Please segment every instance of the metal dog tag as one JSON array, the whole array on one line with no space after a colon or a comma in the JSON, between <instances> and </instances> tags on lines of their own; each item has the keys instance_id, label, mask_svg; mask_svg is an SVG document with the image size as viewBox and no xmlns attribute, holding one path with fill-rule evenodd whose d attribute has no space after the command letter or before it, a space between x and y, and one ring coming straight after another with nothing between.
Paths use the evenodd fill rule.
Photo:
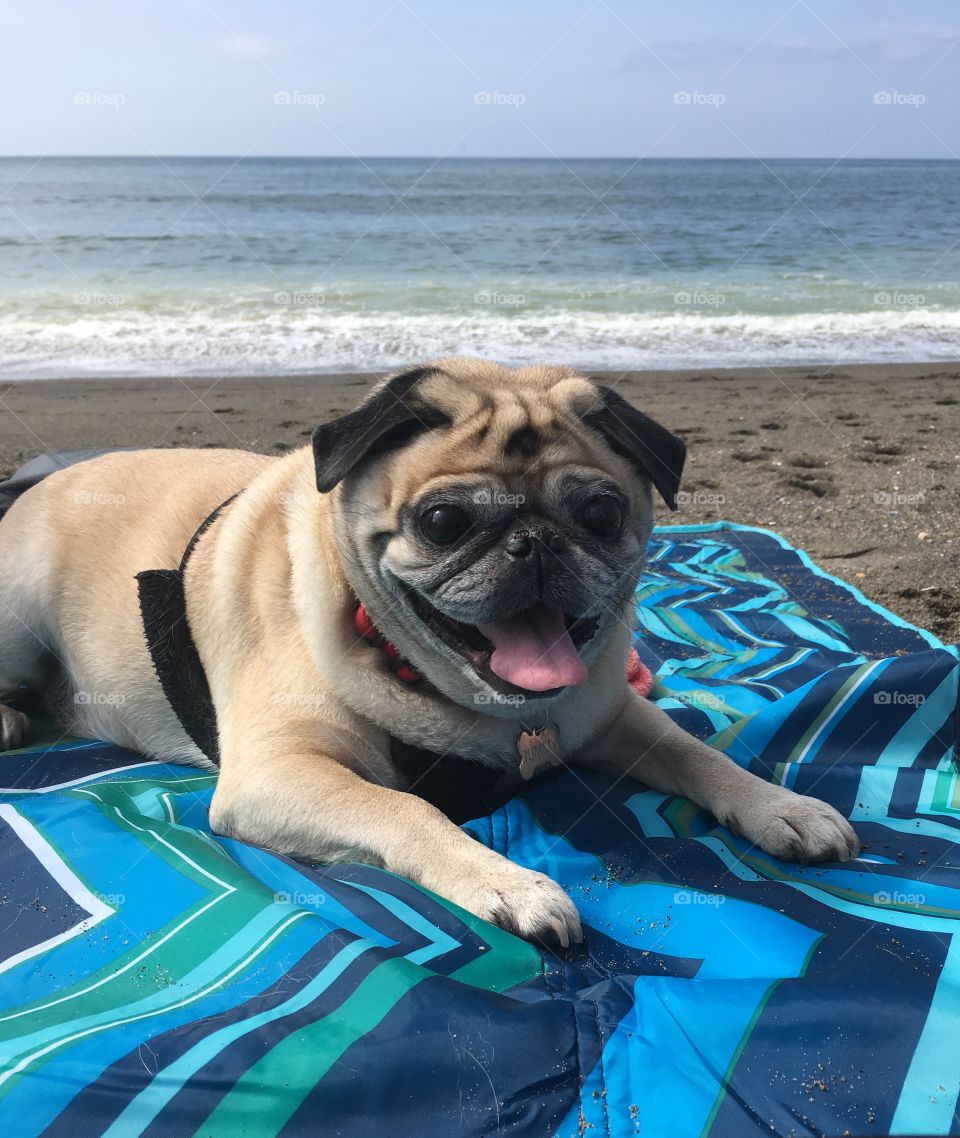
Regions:
<instances>
[{"instance_id":1,"label":"metal dog tag","mask_svg":"<svg viewBox=\"0 0 960 1138\"><path fill-rule=\"evenodd\" d=\"M519 737L517 746L520 757L520 775L525 780L531 780L540 770L553 766L560 765L561 761L559 734L556 728L550 725L533 731L523 731Z\"/></svg>"}]
</instances>

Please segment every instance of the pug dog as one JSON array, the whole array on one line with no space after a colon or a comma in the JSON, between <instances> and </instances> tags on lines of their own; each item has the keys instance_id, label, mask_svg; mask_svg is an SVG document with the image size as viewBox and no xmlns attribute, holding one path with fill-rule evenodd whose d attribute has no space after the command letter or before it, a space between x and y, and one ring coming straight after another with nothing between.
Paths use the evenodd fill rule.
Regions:
<instances>
[{"instance_id":1,"label":"pug dog","mask_svg":"<svg viewBox=\"0 0 960 1138\"><path fill-rule=\"evenodd\" d=\"M228 450L157 450L109 454L51 474L16 500L0 523L0 692L26 685L47 692L66 731L109 741L164 761L195 763L220 772L209 815L213 830L305 861L356 859L386 868L523 937L569 944L582 938L577 909L557 883L482 846L414 792L391 757L391 739L490 766L514 782L545 766L563 764L628 776L666 794L687 796L728 828L776 857L814 862L855 857L859 843L848 822L827 804L763 781L687 733L625 682L635 590L652 524L654 491L674 507L686 448L681 441L614 392L569 368L546 366L511 369L479 359L443 359L392 375L354 411L317 428L311 445L279 458ZM3 746L21 745L29 728L22 712L0 706Z\"/></svg>"}]
</instances>

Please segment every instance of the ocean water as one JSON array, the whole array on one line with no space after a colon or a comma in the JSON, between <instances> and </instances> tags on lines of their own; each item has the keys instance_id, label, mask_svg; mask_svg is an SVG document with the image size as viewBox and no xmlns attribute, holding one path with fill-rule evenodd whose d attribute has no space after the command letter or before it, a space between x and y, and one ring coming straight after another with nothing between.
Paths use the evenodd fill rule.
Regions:
<instances>
[{"instance_id":1,"label":"ocean water","mask_svg":"<svg viewBox=\"0 0 960 1138\"><path fill-rule=\"evenodd\" d=\"M259 374L378 369L445 354L480 354L510 362L551 361L596 368L689 367L960 358L960 162L852 160L573 160L0 158L0 377Z\"/></svg>"}]
</instances>

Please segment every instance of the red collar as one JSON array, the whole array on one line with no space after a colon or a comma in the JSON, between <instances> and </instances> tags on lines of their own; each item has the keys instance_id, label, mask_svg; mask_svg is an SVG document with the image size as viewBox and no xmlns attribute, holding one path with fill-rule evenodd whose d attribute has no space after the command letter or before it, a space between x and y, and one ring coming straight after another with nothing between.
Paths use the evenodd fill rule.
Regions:
<instances>
[{"instance_id":1,"label":"red collar","mask_svg":"<svg viewBox=\"0 0 960 1138\"><path fill-rule=\"evenodd\" d=\"M366 611L362 603L357 599L353 616L354 625L357 635L373 647L379 647L388 656L390 669L397 678L403 682L412 685L421 681L421 675L400 654L398 649L380 633ZM639 658L636 649L631 648L626 665L626 681L640 696L649 696L653 686L653 676L649 669Z\"/></svg>"},{"instance_id":2,"label":"red collar","mask_svg":"<svg viewBox=\"0 0 960 1138\"><path fill-rule=\"evenodd\" d=\"M353 616L354 627L359 636L373 647L379 647L388 656L390 669L397 678L410 685L418 683L422 677L408 662L401 657L397 648L381 634L370 618L361 602L357 599Z\"/></svg>"}]
</instances>

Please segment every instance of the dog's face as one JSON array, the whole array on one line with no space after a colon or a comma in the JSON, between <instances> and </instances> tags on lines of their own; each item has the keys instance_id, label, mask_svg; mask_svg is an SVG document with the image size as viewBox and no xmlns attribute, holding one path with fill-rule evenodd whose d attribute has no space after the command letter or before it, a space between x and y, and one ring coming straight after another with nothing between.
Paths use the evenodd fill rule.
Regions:
<instances>
[{"instance_id":1,"label":"dog's face","mask_svg":"<svg viewBox=\"0 0 960 1138\"><path fill-rule=\"evenodd\" d=\"M683 460L684 444L609 391L567 369L538 367L514 370L478 360L444 360L394 377L354 413L317 429L314 444L319 489L326 492L339 485L335 502L337 544L350 581L380 629L435 686L457 702L501 715L517 715L528 700L549 700L582 683L617 623L628 613L652 522L652 485L673 504Z\"/></svg>"}]
</instances>

